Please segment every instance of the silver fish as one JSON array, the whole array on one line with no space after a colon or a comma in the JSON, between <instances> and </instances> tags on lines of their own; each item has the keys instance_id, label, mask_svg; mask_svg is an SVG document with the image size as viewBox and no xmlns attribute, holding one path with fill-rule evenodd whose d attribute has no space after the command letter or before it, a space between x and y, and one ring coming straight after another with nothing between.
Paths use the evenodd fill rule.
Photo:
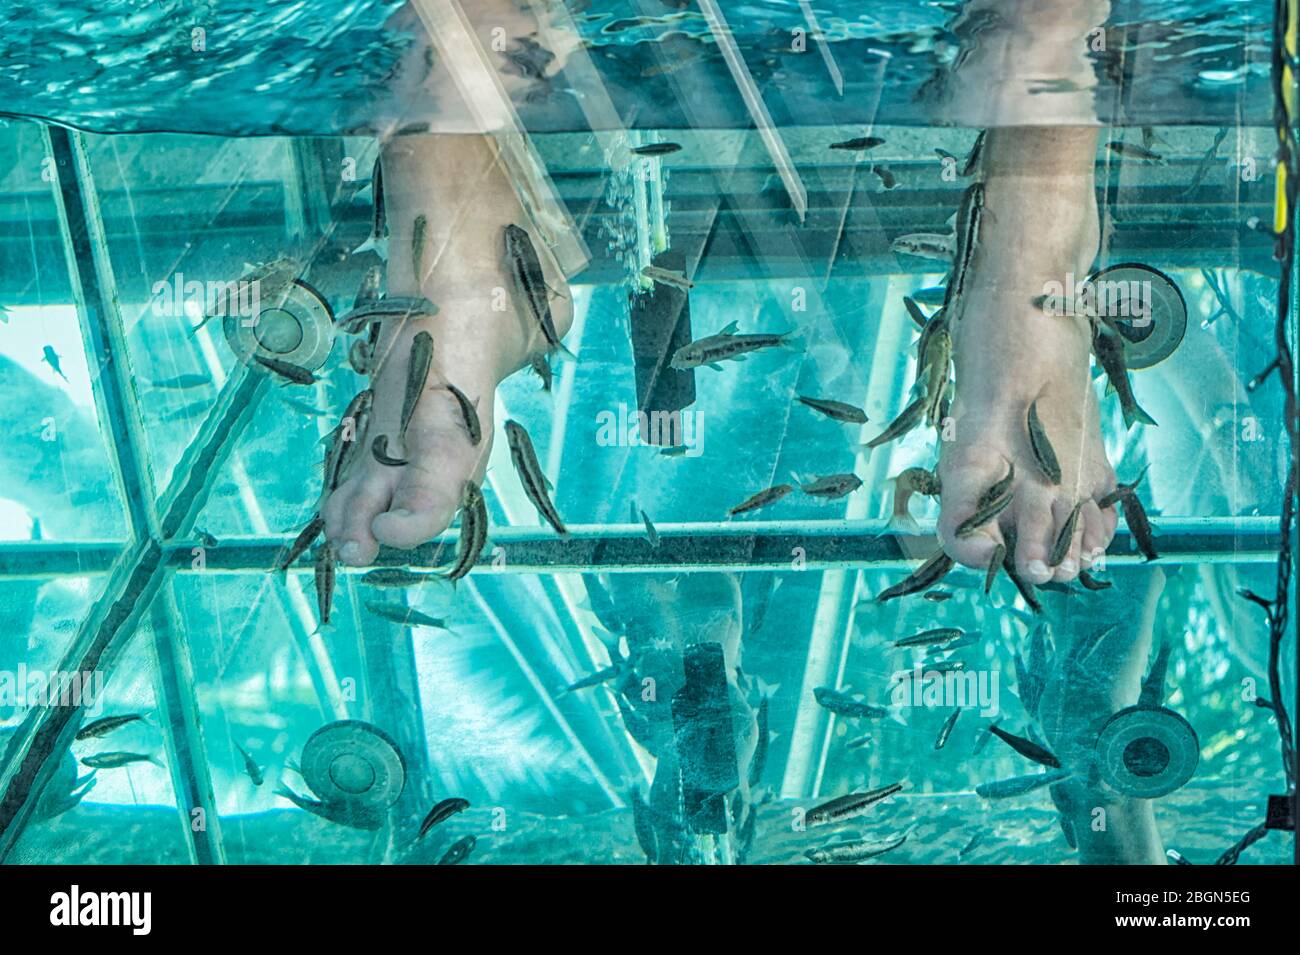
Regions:
<instances>
[{"instance_id":1,"label":"silver fish","mask_svg":"<svg viewBox=\"0 0 1300 955\"><path fill-rule=\"evenodd\" d=\"M948 285L944 304L947 306L959 301L964 292L970 264L977 249L979 233L984 210L985 188L982 183L975 182L965 192L957 215L955 239L954 268ZM961 317L961 310L956 310L957 319Z\"/></svg>"},{"instance_id":2,"label":"silver fish","mask_svg":"<svg viewBox=\"0 0 1300 955\"><path fill-rule=\"evenodd\" d=\"M377 156L372 169L371 183L373 196L372 209L372 228L368 239L355 249L352 254L356 255L368 251L373 251L386 261L388 254L388 232L382 175L382 163Z\"/></svg>"},{"instance_id":3,"label":"silver fish","mask_svg":"<svg viewBox=\"0 0 1300 955\"><path fill-rule=\"evenodd\" d=\"M1113 140L1106 143L1106 147L1121 157L1147 162L1159 165L1163 165L1166 161L1164 156L1144 146Z\"/></svg>"},{"instance_id":4,"label":"silver fish","mask_svg":"<svg viewBox=\"0 0 1300 955\"><path fill-rule=\"evenodd\" d=\"M468 574L477 562L486 544L488 517L485 500L480 488L471 480L467 480L462 488L461 507L460 544L456 563L446 575L449 580L456 581Z\"/></svg>"},{"instance_id":5,"label":"silver fish","mask_svg":"<svg viewBox=\"0 0 1300 955\"><path fill-rule=\"evenodd\" d=\"M208 375L200 374L182 374L173 377L159 380L154 380L150 382L153 387L163 389L185 390L211 385L211 379Z\"/></svg>"},{"instance_id":6,"label":"silver fish","mask_svg":"<svg viewBox=\"0 0 1300 955\"><path fill-rule=\"evenodd\" d=\"M1028 739L1011 734L1003 730L995 724L989 726L989 731L1005 742L1013 749L1025 757L1054 769L1061 769L1061 764L1058 758L1045 748Z\"/></svg>"},{"instance_id":7,"label":"silver fish","mask_svg":"<svg viewBox=\"0 0 1300 955\"><path fill-rule=\"evenodd\" d=\"M985 577L984 590L985 595L989 594L998 572L1002 565L1006 554L1006 547L1004 543L998 542L995 546L990 558Z\"/></svg>"},{"instance_id":8,"label":"silver fish","mask_svg":"<svg viewBox=\"0 0 1300 955\"><path fill-rule=\"evenodd\" d=\"M333 445L326 459L326 488L331 491L337 489L347 477L347 472L356 456L356 451L365 433L373 405L374 392L370 389L365 389L353 398L346 410L338 428L334 432Z\"/></svg>"},{"instance_id":9,"label":"silver fish","mask_svg":"<svg viewBox=\"0 0 1300 955\"><path fill-rule=\"evenodd\" d=\"M458 403L467 434L472 445L477 446L480 442L482 435L481 424L477 413L476 406L462 391L453 384L447 383L446 387L451 393Z\"/></svg>"},{"instance_id":10,"label":"silver fish","mask_svg":"<svg viewBox=\"0 0 1300 955\"><path fill-rule=\"evenodd\" d=\"M922 646L941 646L965 636L965 632L957 628L933 628L893 642L892 646L896 648L906 648Z\"/></svg>"},{"instance_id":11,"label":"silver fish","mask_svg":"<svg viewBox=\"0 0 1300 955\"><path fill-rule=\"evenodd\" d=\"M801 490L807 495L832 499L840 498L852 493L862 486L862 480L852 473L843 473L823 477L811 483L801 485Z\"/></svg>"},{"instance_id":12,"label":"silver fish","mask_svg":"<svg viewBox=\"0 0 1300 955\"><path fill-rule=\"evenodd\" d=\"M797 396L797 400L806 406L815 410L832 419L847 423L862 424L868 421L866 413L859 407L835 400Z\"/></svg>"},{"instance_id":13,"label":"silver fish","mask_svg":"<svg viewBox=\"0 0 1300 955\"><path fill-rule=\"evenodd\" d=\"M640 156L662 156L671 154L680 151L683 147L679 144L672 142L659 142L630 147L630 151L634 154Z\"/></svg>"},{"instance_id":14,"label":"silver fish","mask_svg":"<svg viewBox=\"0 0 1300 955\"><path fill-rule=\"evenodd\" d=\"M988 783L983 783L975 785L975 792L982 798L993 800L1019 796L1062 781L1070 777L1072 773L1062 770L1057 770L1014 777Z\"/></svg>"},{"instance_id":15,"label":"silver fish","mask_svg":"<svg viewBox=\"0 0 1300 955\"><path fill-rule=\"evenodd\" d=\"M1128 375L1123 338L1113 324L1101 319L1093 320L1092 349L1119 398L1126 427L1131 428L1136 422L1156 426L1156 422L1137 402Z\"/></svg>"},{"instance_id":16,"label":"silver fish","mask_svg":"<svg viewBox=\"0 0 1300 955\"><path fill-rule=\"evenodd\" d=\"M914 233L896 237L891 243L891 251L901 254L907 254L922 258L951 262L955 253L953 236L928 233Z\"/></svg>"},{"instance_id":17,"label":"silver fish","mask_svg":"<svg viewBox=\"0 0 1300 955\"><path fill-rule=\"evenodd\" d=\"M131 752L115 751L109 751L88 755L80 760L83 765L93 769L119 768L140 762L149 762L160 767L164 766L154 755Z\"/></svg>"},{"instance_id":18,"label":"silver fish","mask_svg":"<svg viewBox=\"0 0 1300 955\"><path fill-rule=\"evenodd\" d=\"M1073 541L1074 533L1081 508L1083 502L1078 502L1073 507L1069 516L1059 531L1049 558L1048 566L1057 567L1065 558Z\"/></svg>"},{"instance_id":19,"label":"silver fish","mask_svg":"<svg viewBox=\"0 0 1300 955\"><path fill-rule=\"evenodd\" d=\"M1029 407L1027 418L1027 427L1031 449L1035 460L1042 474L1054 485L1059 485L1062 477L1061 468L1053 447L1038 416L1035 400Z\"/></svg>"},{"instance_id":20,"label":"silver fish","mask_svg":"<svg viewBox=\"0 0 1300 955\"><path fill-rule=\"evenodd\" d=\"M1014 498L1014 494L1009 492L989 503L985 504L959 525L954 535L959 538L966 538L976 533L979 529L997 518L1009 505Z\"/></svg>"},{"instance_id":21,"label":"silver fish","mask_svg":"<svg viewBox=\"0 0 1300 955\"><path fill-rule=\"evenodd\" d=\"M259 364L276 374L295 384L308 385L316 383L319 379L309 370L293 363L259 354L255 354L253 359Z\"/></svg>"},{"instance_id":22,"label":"silver fish","mask_svg":"<svg viewBox=\"0 0 1300 955\"><path fill-rule=\"evenodd\" d=\"M241 746L236 743L235 746L242 756L244 763L244 770L255 786L260 787L264 781L264 775L263 770Z\"/></svg>"},{"instance_id":23,"label":"silver fish","mask_svg":"<svg viewBox=\"0 0 1300 955\"><path fill-rule=\"evenodd\" d=\"M1113 506L1125 496L1132 494L1144 478L1149 466L1143 468L1136 479L1128 483L1118 483L1116 489L1098 499L1097 504L1100 509L1105 509Z\"/></svg>"},{"instance_id":24,"label":"silver fish","mask_svg":"<svg viewBox=\"0 0 1300 955\"><path fill-rule=\"evenodd\" d=\"M455 865L459 864L469 857L476 845L477 839L472 835L468 835L456 841L444 854L436 865Z\"/></svg>"},{"instance_id":25,"label":"silver fish","mask_svg":"<svg viewBox=\"0 0 1300 955\"><path fill-rule=\"evenodd\" d=\"M550 350L565 349L553 321L544 274L536 250L528 233L518 226L512 224L505 227L505 242L507 258L516 290L523 298L533 319L537 323Z\"/></svg>"},{"instance_id":26,"label":"silver fish","mask_svg":"<svg viewBox=\"0 0 1300 955\"><path fill-rule=\"evenodd\" d=\"M853 719L881 719L888 715L889 709L857 700L848 694L830 687L822 687L814 688L814 696L817 703L824 708L838 715Z\"/></svg>"},{"instance_id":27,"label":"silver fish","mask_svg":"<svg viewBox=\"0 0 1300 955\"><path fill-rule=\"evenodd\" d=\"M370 612L382 618L403 626L416 627L425 627L437 629L447 629L445 620L441 618L434 618L404 604L379 601L368 600L363 602L363 606Z\"/></svg>"},{"instance_id":28,"label":"silver fish","mask_svg":"<svg viewBox=\"0 0 1300 955\"><path fill-rule=\"evenodd\" d=\"M87 724L76 733L75 739L80 741L95 738L99 738L124 726L144 719L143 714L133 714L105 717Z\"/></svg>"},{"instance_id":29,"label":"silver fish","mask_svg":"<svg viewBox=\"0 0 1300 955\"><path fill-rule=\"evenodd\" d=\"M643 267L641 272L642 276L657 283L671 286L686 291L693 289L695 283L689 279L683 272L666 269L657 266L650 265Z\"/></svg>"},{"instance_id":30,"label":"silver fish","mask_svg":"<svg viewBox=\"0 0 1300 955\"><path fill-rule=\"evenodd\" d=\"M810 827L842 822L864 814L870 807L902 790L903 786L900 782L862 793L853 793L834 799L808 810L805 817L805 824Z\"/></svg>"},{"instance_id":31,"label":"silver fish","mask_svg":"<svg viewBox=\"0 0 1300 955\"><path fill-rule=\"evenodd\" d=\"M320 626L324 627L329 625L336 579L336 564L333 544L327 540L318 548L314 566L314 575Z\"/></svg>"},{"instance_id":32,"label":"silver fish","mask_svg":"<svg viewBox=\"0 0 1300 955\"><path fill-rule=\"evenodd\" d=\"M928 559L915 571L901 582L890 587L883 591L875 598L879 604L900 596L909 595L929 589L950 572L956 562L941 549Z\"/></svg>"},{"instance_id":33,"label":"silver fish","mask_svg":"<svg viewBox=\"0 0 1300 955\"><path fill-rule=\"evenodd\" d=\"M517 422L511 420L506 422L505 426L512 462L527 496L539 513L561 537L567 537L569 533L549 496L546 479L539 463L530 437L525 429Z\"/></svg>"},{"instance_id":34,"label":"silver fish","mask_svg":"<svg viewBox=\"0 0 1300 955\"><path fill-rule=\"evenodd\" d=\"M846 151L863 151L872 149L884 144L885 139L874 136L863 136L831 144L829 148L833 150Z\"/></svg>"},{"instance_id":35,"label":"silver fish","mask_svg":"<svg viewBox=\"0 0 1300 955\"><path fill-rule=\"evenodd\" d=\"M310 519L308 523L291 544L279 562L277 568L282 571L287 570L314 542L324 530L325 522L319 511Z\"/></svg>"},{"instance_id":36,"label":"silver fish","mask_svg":"<svg viewBox=\"0 0 1300 955\"><path fill-rule=\"evenodd\" d=\"M676 350L669 364L671 368L682 370L704 366L721 371L720 362L727 360L743 361L748 354L759 350L780 346L793 347L789 340L793 332L778 334L766 333L736 334L738 323L733 321L715 335L694 341Z\"/></svg>"},{"instance_id":37,"label":"silver fish","mask_svg":"<svg viewBox=\"0 0 1300 955\"><path fill-rule=\"evenodd\" d=\"M443 580L442 575L431 573L421 573L409 571L401 568L378 568L365 573L359 580L364 585L379 588L405 588Z\"/></svg>"},{"instance_id":38,"label":"silver fish","mask_svg":"<svg viewBox=\"0 0 1300 955\"><path fill-rule=\"evenodd\" d=\"M899 836L883 840L864 840L842 843L835 843L805 851L805 857L815 864L853 864L889 852L905 843L908 837L906 833Z\"/></svg>"},{"instance_id":39,"label":"silver fish","mask_svg":"<svg viewBox=\"0 0 1300 955\"><path fill-rule=\"evenodd\" d=\"M404 322L414 316L433 317L439 314L439 308L430 300L422 296L408 297L386 297L362 302L336 321L336 330L346 334L358 334L370 327L374 332L378 324L396 319Z\"/></svg>"},{"instance_id":40,"label":"silver fish","mask_svg":"<svg viewBox=\"0 0 1300 955\"><path fill-rule=\"evenodd\" d=\"M399 435L403 440L410 421L426 386L429 373L432 364L434 345L432 337L427 331L421 330L414 337L411 345L407 377L401 414Z\"/></svg>"},{"instance_id":41,"label":"silver fish","mask_svg":"<svg viewBox=\"0 0 1300 955\"><path fill-rule=\"evenodd\" d=\"M372 455L377 462L383 465L393 467L405 467L409 462L404 459L393 457L388 454L388 435L381 434L375 437L371 446Z\"/></svg>"},{"instance_id":42,"label":"silver fish","mask_svg":"<svg viewBox=\"0 0 1300 955\"><path fill-rule=\"evenodd\" d=\"M795 489L791 484L780 484L765 489L755 493L741 503L729 509L728 514L734 516L754 510L771 504L785 497Z\"/></svg>"},{"instance_id":43,"label":"silver fish","mask_svg":"<svg viewBox=\"0 0 1300 955\"><path fill-rule=\"evenodd\" d=\"M961 707L957 707L947 720L943 724L937 737L934 744L934 749L937 750L943 749L949 738L962 711Z\"/></svg>"},{"instance_id":44,"label":"silver fish","mask_svg":"<svg viewBox=\"0 0 1300 955\"><path fill-rule=\"evenodd\" d=\"M436 826L452 816L469 808L470 804L468 800L458 797L452 797L436 803L421 823L416 839L422 839Z\"/></svg>"},{"instance_id":45,"label":"silver fish","mask_svg":"<svg viewBox=\"0 0 1300 955\"><path fill-rule=\"evenodd\" d=\"M423 278L423 266L424 254L427 243L428 223L427 217L423 214L418 214L413 223L412 244L412 270L418 284Z\"/></svg>"}]
</instances>

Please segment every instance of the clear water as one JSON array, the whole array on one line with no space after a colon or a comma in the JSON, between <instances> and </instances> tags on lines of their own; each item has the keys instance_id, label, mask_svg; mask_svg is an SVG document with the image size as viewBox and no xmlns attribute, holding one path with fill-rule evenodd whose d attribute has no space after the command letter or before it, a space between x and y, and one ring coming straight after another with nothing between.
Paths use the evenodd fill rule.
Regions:
<instances>
[{"instance_id":1,"label":"clear water","mask_svg":"<svg viewBox=\"0 0 1300 955\"><path fill-rule=\"evenodd\" d=\"M933 540L885 535L892 474L935 461L936 436L924 428L866 458L856 448L903 407L915 372L903 295L944 282L945 266L889 251L898 234L945 231L964 184L943 180L935 146L962 156L976 132L937 119L917 96L956 54L949 9L913 2L812 4L843 83L839 93L817 42L795 53L790 38L808 22L798 2L720 3L790 161L782 177L700 13L656 1L568 4L591 64L516 97L515 108L591 256L572 284L577 318L550 397L523 371L502 384L496 414L529 427L575 540L561 547L524 498L500 440L485 485L494 530L484 564L460 584L378 589L342 573L331 628L319 632L309 561L285 576L266 569L315 509L320 441L361 386L338 342L313 387L254 386L215 322L191 335L192 316L158 316L155 283L218 278L288 251L312 261L304 279L341 315L374 257L349 253L368 233L374 136L456 111L413 96L403 71L429 47L419 22L394 3L8 5L0 38L0 212L0 385L6 400L0 461L0 681L76 667L104 639L102 713L147 716L102 737L51 746L36 794L22 795L34 728L49 716L27 693L0 694L0 853L7 862L429 862L473 834L472 863L644 863L647 827L657 861L797 864L826 842L909 837L874 863L1064 863L1099 859L1069 845L1061 825L1069 788L988 800L974 787L1042 769L985 732L990 723L1087 754L1111 716L1134 702L1154 646L1171 649L1161 705L1191 726L1195 772L1170 794L1082 808L1088 821L1118 828L1126 862L1170 850L1208 864L1262 819L1268 795L1284 792L1276 725L1254 697L1267 695L1267 625L1238 589L1272 593L1287 448L1277 378L1249 393L1244 385L1271 360L1278 273L1271 242L1246 221L1272 218L1271 2L1116 3L1108 27L1129 67L1122 90L1100 70L1096 101L1103 122L1156 127L1165 164L1097 163L1112 239L1105 264L1140 262L1168 273L1187 300L1188 333L1169 359L1133 374L1139 398L1161 427L1125 430L1113 395L1102 402L1106 450L1123 478L1149 466L1143 494L1165 556L1145 565L1122 532L1110 554L1110 592L1042 593L1046 612L1035 618L1004 576L986 599L979 574L958 570L942 584L951 600L871 601L931 551ZM728 324L798 327L804 348L697 373L691 453L673 458L628 440L624 414L638 403L630 324L649 309L632 275L658 245L699 260L689 307L696 338ZM980 636L954 654L992 690L983 707L966 707L941 750L934 745L952 703L898 707L885 719L845 719L818 705L814 689L834 685L887 705L893 676L921 658L887 643L925 628L952 626ZM374 830L297 809L278 787L312 797L300 764L312 733L343 719L379 729L336 728L339 785L378 791L356 755L399 751L403 768ZM730 669L719 712L675 724L672 707L698 643L724 646ZM755 516L728 519L727 509L756 489L789 479L854 470L865 487L839 502L794 495ZM1029 714L1015 663L1045 621L1059 650L1048 691L1068 735ZM800 826L800 812L836 796L900 781L906 787L861 817L819 829ZM794 394L836 396L863 406L872 421L859 432L791 405ZM565 694L566 685L609 665L611 642L629 654L639 682L620 700L614 682ZM716 784L731 812L721 832L682 816L690 791ZM887 141L871 156L897 179L888 191L869 163L824 148L867 128ZM624 137L679 141L684 149L650 165L619 162ZM366 606L380 600L448 620L450 631L398 624ZM1276 831L1243 853L1243 864L1289 861L1293 837ZM1065 648L1114 626L1081 674L1065 678ZM79 762L105 750L151 754L158 762L92 770ZM416 840L428 807L454 795L471 806ZM237 422L212 461L195 458L222 419ZM752 755L764 696L769 739L760 772ZM429 551L383 557L392 566L436 567ZM1283 648L1284 698L1294 699L1294 641ZM206 30L203 57L185 45L191 21ZM802 217L787 185L791 170L807 198ZM938 510L918 500L912 510L928 529ZM79 230L76 196L99 212ZM635 130L591 132L600 115ZM1219 128L1227 128L1215 160L1201 166ZM646 797L641 840L630 804ZM717 731L711 752L690 728ZM662 539L644 540L643 509ZM255 785L240 747L266 776ZM50 345L66 380L41 359ZM591 111L599 89L613 111Z\"/></svg>"}]
</instances>

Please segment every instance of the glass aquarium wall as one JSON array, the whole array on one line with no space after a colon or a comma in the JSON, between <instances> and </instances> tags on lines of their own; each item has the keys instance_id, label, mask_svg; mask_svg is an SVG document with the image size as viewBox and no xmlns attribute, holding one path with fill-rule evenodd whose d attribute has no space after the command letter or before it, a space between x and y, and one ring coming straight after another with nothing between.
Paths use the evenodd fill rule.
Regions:
<instances>
[{"instance_id":1,"label":"glass aquarium wall","mask_svg":"<svg viewBox=\"0 0 1300 955\"><path fill-rule=\"evenodd\" d=\"M1051 72L989 73L990 50L1016 49L1038 25L974 3L584 2L525 4L543 27L446 0L344 4L186 6L169 26L112 5L81 30L42 5L21 3L0 54L18 66L0 84L0 381L5 387L0 493L0 859L8 863L993 864L1291 862L1295 841L1278 816L1294 781L1295 646L1289 573L1294 488L1293 225L1285 175L1281 189L1272 2L1099 3ZM528 322L572 310L572 327L511 364L497 388L451 404L444 443L479 429L481 508L452 488L448 530L352 566L317 521L349 447L393 470L444 467L439 443L408 463L357 424L359 392L405 428L427 387L384 386L374 321L425 313L451 323L468 308L451 285L411 296L396 285L492 219L486 180L435 171L437 208L412 238L391 151L406 137L475 137L483 126L543 261L535 274L491 225L503 263L495 302ZM1092 207L1076 274L1021 295L1033 266ZM438 338L430 367L450 378L496 341L494 305L462 328L466 354ZM1007 288L1038 323L1007 333L981 322ZM1036 374L1048 390L1076 369L1078 402L1060 413L1021 386ZM1010 436L977 483L970 431L998 425ZM219 305L250 282L264 299L253 319ZM1033 534L1050 566L1036 583L1017 550ZM1014 146L1026 130L1046 131L1049 154Z\"/></svg>"}]
</instances>

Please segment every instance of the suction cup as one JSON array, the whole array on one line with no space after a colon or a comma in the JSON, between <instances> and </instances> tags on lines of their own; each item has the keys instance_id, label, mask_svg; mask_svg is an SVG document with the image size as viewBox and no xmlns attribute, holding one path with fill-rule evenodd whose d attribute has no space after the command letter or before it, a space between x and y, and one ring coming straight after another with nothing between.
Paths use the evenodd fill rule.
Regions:
<instances>
[{"instance_id":1,"label":"suction cup","mask_svg":"<svg viewBox=\"0 0 1300 955\"><path fill-rule=\"evenodd\" d=\"M1097 306L1101 314L1112 317L1126 342L1125 355L1127 367L1132 370L1150 367L1169 357L1183 341L1187 326L1187 307L1181 292L1175 282L1159 270L1138 263L1127 263L1100 270L1087 280L1097 298Z\"/></svg>"},{"instance_id":2,"label":"suction cup","mask_svg":"<svg viewBox=\"0 0 1300 955\"><path fill-rule=\"evenodd\" d=\"M301 761L301 773L311 790L325 803L345 806L351 809L375 811L388 808L396 802L404 787L406 770L403 757L394 741L375 726L364 722L348 720L331 723L318 729L304 745Z\"/></svg>"},{"instance_id":3,"label":"suction cup","mask_svg":"<svg viewBox=\"0 0 1300 955\"><path fill-rule=\"evenodd\" d=\"M1199 740L1191 725L1179 715L1165 708L1134 706L1120 711L1110 718L1099 735L1095 749L1097 764L1103 779L1114 789L1129 796L1146 799L1157 798L1179 789L1192 777L1199 760Z\"/></svg>"},{"instance_id":4,"label":"suction cup","mask_svg":"<svg viewBox=\"0 0 1300 955\"><path fill-rule=\"evenodd\" d=\"M296 265L274 266L256 271L240 283L257 282L256 308L251 292L240 291L240 309L230 308L223 316L223 330L230 346L241 361L252 365L255 355L278 360L312 371L324 365L333 346L333 314L327 302L311 285L292 277L298 271Z\"/></svg>"}]
</instances>

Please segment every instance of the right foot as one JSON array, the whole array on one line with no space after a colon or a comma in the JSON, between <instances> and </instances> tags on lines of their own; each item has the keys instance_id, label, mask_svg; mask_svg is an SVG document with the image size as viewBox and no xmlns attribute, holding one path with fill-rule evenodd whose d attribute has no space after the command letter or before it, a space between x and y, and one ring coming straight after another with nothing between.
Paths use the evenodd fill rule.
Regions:
<instances>
[{"instance_id":1,"label":"right foot","mask_svg":"<svg viewBox=\"0 0 1300 955\"><path fill-rule=\"evenodd\" d=\"M1115 487L1115 478L1101 442L1097 400L1089 378L1090 333L1086 321L1049 315L1030 304L1051 281L1064 283L1069 272L1079 281L1089 272L1099 236L1091 170L1095 154L1095 129L1024 129L992 130L985 151L986 207L962 316L951 323L957 388L951 413L956 427L953 440L941 442L941 511L937 532L946 552L958 562L981 571L1014 533L1016 571L1031 584L1071 580L1104 554L1117 526L1114 508L1101 511L1093 501ZM1014 499L999 518L961 539L956 528L973 513L978 496L1006 475L1011 463L1015 463ZM1029 443L1026 421L1029 407L1033 403L1059 460L1062 474L1059 485L1052 484L1039 469ZM1053 546L1077 501L1083 503L1065 559L1052 567Z\"/></svg>"}]
</instances>

